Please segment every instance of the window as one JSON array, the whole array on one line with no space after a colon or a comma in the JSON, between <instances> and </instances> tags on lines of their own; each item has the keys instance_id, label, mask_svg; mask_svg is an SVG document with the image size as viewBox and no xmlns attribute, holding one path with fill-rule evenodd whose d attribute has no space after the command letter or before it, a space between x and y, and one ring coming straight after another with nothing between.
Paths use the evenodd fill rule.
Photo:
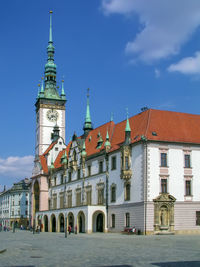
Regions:
<instances>
[{"instance_id":1,"label":"window","mask_svg":"<svg viewBox=\"0 0 200 267\"><path fill-rule=\"evenodd\" d=\"M80 206L81 204L81 190L77 190L76 195L76 206Z\"/></svg>"},{"instance_id":2,"label":"window","mask_svg":"<svg viewBox=\"0 0 200 267\"><path fill-rule=\"evenodd\" d=\"M68 176L68 181L71 182L71 172L68 172L69 178Z\"/></svg>"},{"instance_id":3,"label":"window","mask_svg":"<svg viewBox=\"0 0 200 267\"><path fill-rule=\"evenodd\" d=\"M185 159L185 168L191 168L190 155L186 154L184 155Z\"/></svg>"},{"instance_id":4,"label":"window","mask_svg":"<svg viewBox=\"0 0 200 267\"><path fill-rule=\"evenodd\" d=\"M56 186L56 177L54 177L54 186Z\"/></svg>"},{"instance_id":5,"label":"window","mask_svg":"<svg viewBox=\"0 0 200 267\"><path fill-rule=\"evenodd\" d=\"M71 208L72 206L72 191L69 191L67 197L67 202L68 208Z\"/></svg>"},{"instance_id":6,"label":"window","mask_svg":"<svg viewBox=\"0 0 200 267\"><path fill-rule=\"evenodd\" d=\"M81 173L79 168L77 174L77 179L80 179L81 177Z\"/></svg>"},{"instance_id":7,"label":"window","mask_svg":"<svg viewBox=\"0 0 200 267\"><path fill-rule=\"evenodd\" d=\"M185 190L186 196L191 196L191 180L186 180L185 183L185 188L186 186Z\"/></svg>"},{"instance_id":8,"label":"window","mask_svg":"<svg viewBox=\"0 0 200 267\"><path fill-rule=\"evenodd\" d=\"M14 205L14 200L12 203L13 207Z\"/></svg>"},{"instance_id":9,"label":"window","mask_svg":"<svg viewBox=\"0 0 200 267\"><path fill-rule=\"evenodd\" d=\"M115 228L115 214L112 214L111 217L111 227L114 228Z\"/></svg>"},{"instance_id":10,"label":"window","mask_svg":"<svg viewBox=\"0 0 200 267\"><path fill-rule=\"evenodd\" d=\"M12 216L14 216L14 211L12 211Z\"/></svg>"},{"instance_id":11,"label":"window","mask_svg":"<svg viewBox=\"0 0 200 267\"><path fill-rule=\"evenodd\" d=\"M167 154L165 153L161 153L161 167L167 167Z\"/></svg>"},{"instance_id":12,"label":"window","mask_svg":"<svg viewBox=\"0 0 200 267\"><path fill-rule=\"evenodd\" d=\"M25 210L25 215L28 215L28 210Z\"/></svg>"},{"instance_id":13,"label":"window","mask_svg":"<svg viewBox=\"0 0 200 267\"><path fill-rule=\"evenodd\" d=\"M63 184L63 179L64 181L63 177L65 176L61 175L60 180L60 184Z\"/></svg>"},{"instance_id":14,"label":"window","mask_svg":"<svg viewBox=\"0 0 200 267\"><path fill-rule=\"evenodd\" d=\"M57 209L57 196L55 194L53 197L53 209Z\"/></svg>"},{"instance_id":15,"label":"window","mask_svg":"<svg viewBox=\"0 0 200 267\"><path fill-rule=\"evenodd\" d=\"M86 203L87 205L91 205L92 201L91 202L92 196L92 190L90 189L91 190L87 190L86 193Z\"/></svg>"},{"instance_id":16,"label":"window","mask_svg":"<svg viewBox=\"0 0 200 267\"><path fill-rule=\"evenodd\" d=\"M125 216L125 225L126 227L130 227L130 213L126 213Z\"/></svg>"},{"instance_id":17,"label":"window","mask_svg":"<svg viewBox=\"0 0 200 267\"><path fill-rule=\"evenodd\" d=\"M111 187L111 202L115 202L116 200L116 186L114 185L112 186Z\"/></svg>"},{"instance_id":18,"label":"window","mask_svg":"<svg viewBox=\"0 0 200 267\"><path fill-rule=\"evenodd\" d=\"M125 158L125 170L129 170L129 157L127 155Z\"/></svg>"},{"instance_id":19,"label":"window","mask_svg":"<svg viewBox=\"0 0 200 267\"><path fill-rule=\"evenodd\" d=\"M88 176L92 175L91 174L91 166L89 164L88 169Z\"/></svg>"},{"instance_id":20,"label":"window","mask_svg":"<svg viewBox=\"0 0 200 267\"><path fill-rule=\"evenodd\" d=\"M100 161L99 164L99 173L102 173L103 171L103 161Z\"/></svg>"},{"instance_id":21,"label":"window","mask_svg":"<svg viewBox=\"0 0 200 267\"><path fill-rule=\"evenodd\" d=\"M130 199L130 184L129 183L125 185L125 201L129 201Z\"/></svg>"},{"instance_id":22,"label":"window","mask_svg":"<svg viewBox=\"0 0 200 267\"><path fill-rule=\"evenodd\" d=\"M116 170L116 156L113 156L111 159L111 170Z\"/></svg>"},{"instance_id":23,"label":"window","mask_svg":"<svg viewBox=\"0 0 200 267\"><path fill-rule=\"evenodd\" d=\"M196 211L196 225L199 225L200 227L200 211Z\"/></svg>"},{"instance_id":24,"label":"window","mask_svg":"<svg viewBox=\"0 0 200 267\"><path fill-rule=\"evenodd\" d=\"M19 200L18 205L20 205L20 201Z\"/></svg>"},{"instance_id":25,"label":"window","mask_svg":"<svg viewBox=\"0 0 200 267\"><path fill-rule=\"evenodd\" d=\"M165 178L161 179L161 193L167 193L167 180L168 179Z\"/></svg>"},{"instance_id":26,"label":"window","mask_svg":"<svg viewBox=\"0 0 200 267\"><path fill-rule=\"evenodd\" d=\"M25 205L28 205L28 200L26 200Z\"/></svg>"},{"instance_id":27,"label":"window","mask_svg":"<svg viewBox=\"0 0 200 267\"><path fill-rule=\"evenodd\" d=\"M103 205L104 203L104 188L99 188L98 191L98 205Z\"/></svg>"},{"instance_id":28,"label":"window","mask_svg":"<svg viewBox=\"0 0 200 267\"><path fill-rule=\"evenodd\" d=\"M60 195L60 209L64 208L64 194L62 192Z\"/></svg>"},{"instance_id":29,"label":"window","mask_svg":"<svg viewBox=\"0 0 200 267\"><path fill-rule=\"evenodd\" d=\"M18 214L20 217L20 210L18 210Z\"/></svg>"}]
</instances>

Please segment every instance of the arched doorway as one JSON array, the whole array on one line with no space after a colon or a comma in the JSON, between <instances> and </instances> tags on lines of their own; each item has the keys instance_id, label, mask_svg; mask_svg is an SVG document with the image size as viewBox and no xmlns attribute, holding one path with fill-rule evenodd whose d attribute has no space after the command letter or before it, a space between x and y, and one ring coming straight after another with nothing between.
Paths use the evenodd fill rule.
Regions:
<instances>
[{"instance_id":1,"label":"arched doorway","mask_svg":"<svg viewBox=\"0 0 200 267\"><path fill-rule=\"evenodd\" d=\"M52 214L51 217L51 232L56 232L56 218L54 214Z\"/></svg>"},{"instance_id":2,"label":"arched doorway","mask_svg":"<svg viewBox=\"0 0 200 267\"><path fill-rule=\"evenodd\" d=\"M71 227L71 231L74 232L74 216L72 212L71 211L68 215L68 225L72 226Z\"/></svg>"},{"instance_id":3,"label":"arched doorway","mask_svg":"<svg viewBox=\"0 0 200 267\"><path fill-rule=\"evenodd\" d=\"M105 228L105 214L101 211L96 211L95 213L94 211L92 222L93 220L93 232L104 232Z\"/></svg>"},{"instance_id":4,"label":"arched doorway","mask_svg":"<svg viewBox=\"0 0 200 267\"><path fill-rule=\"evenodd\" d=\"M78 216L78 232L81 233L85 233L85 217L84 212L81 211L79 212L77 218Z\"/></svg>"},{"instance_id":5,"label":"arched doorway","mask_svg":"<svg viewBox=\"0 0 200 267\"><path fill-rule=\"evenodd\" d=\"M59 215L58 222L59 226L59 230L60 232L64 232L64 215L62 213Z\"/></svg>"},{"instance_id":6,"label":"arched doorway","mask_svg":"<svg viewBox=\"0 0 200 267\"><path fill-rule=\"evenodd\" d=\"M48 217L46 214L44 217L44 232L48 232Z\"/></svg>"},{"instance_id":7,"label":"arched doorway","mask_svg":"<svg viewBox=\"0 0 200 267\"><path fill-rule=\"evenodd\" d=\"M100 213L97 215L96 224L96 231L99 232L103 232L103 215L104 214Z\"/></svg>"}]
</instances>

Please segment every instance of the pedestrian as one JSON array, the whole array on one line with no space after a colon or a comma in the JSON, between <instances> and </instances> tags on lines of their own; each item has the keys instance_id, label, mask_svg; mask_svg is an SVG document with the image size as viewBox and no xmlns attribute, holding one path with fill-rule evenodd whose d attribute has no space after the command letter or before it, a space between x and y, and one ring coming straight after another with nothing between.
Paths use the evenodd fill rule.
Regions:
<instances>
[{"instance_id":1,"label":"pedestrian","mask_svg":"<svg viewBox=\"0 0 200 267\"><path fill-rule=\"evenodd\" d=\"M71 225L69 225L68 228L69 236L71 232Z\"/></svg>"}]
</instances>

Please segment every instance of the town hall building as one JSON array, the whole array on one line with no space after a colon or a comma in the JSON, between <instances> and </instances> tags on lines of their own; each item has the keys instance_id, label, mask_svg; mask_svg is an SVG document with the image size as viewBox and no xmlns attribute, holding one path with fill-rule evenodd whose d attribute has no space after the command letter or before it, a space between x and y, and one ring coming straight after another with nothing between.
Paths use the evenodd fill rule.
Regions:
<instances>
[{"instance_id":1,"label":"town hall building","mask_svg":"<svg viewBox=\"0 0 200 267\"><path fill-rule=\"evenodd\" d=\"M62 82L62 91L60 95L57 90L56 79L56 66L54 62L54 49L52 35L52 14L50 11L50 32L47 50L48 58L45 68L45 78L41 85L36 101L36 135L35 158L31 189L32 226L41 225L44 232L62 232L70 225L73 231L88 233L97 232L120 232L127 228L135 227L139 231L144 234L200 233L200 115L195 115L183 113L150 109L146 109L132 117L128 117L122 122L116 123L112 120L94 129L90 114L89 90L87 96L86 113L82 136L74 134L71 141L67 144L65 140L65 113L66 97L64 89L64 82Z\"/></svg>"}]
</instances>

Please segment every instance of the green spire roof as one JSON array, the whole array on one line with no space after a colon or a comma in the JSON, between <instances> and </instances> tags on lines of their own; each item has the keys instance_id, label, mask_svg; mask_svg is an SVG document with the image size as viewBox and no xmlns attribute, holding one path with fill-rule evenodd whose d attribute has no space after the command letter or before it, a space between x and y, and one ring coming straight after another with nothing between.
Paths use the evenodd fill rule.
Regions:
<instances>
[{"instance_id":1,"label":"green spire roof","mask_svg":"<svg viewBox=\"0 0 200 267\"><path fill-rule=\"evenodd\" d=\"M62 80L62 85L61 98L65 100L66 100L66 97L64 89L64 80Z\"/></svg>"},{"instance_id":2,"label":"green spire roof","mask_svg":"<svg viewBox=\"0 0 200 267\"><path fill-rule=\"evenodd\" d=\"M67 157L66 150L62 157L63 160L62 161L63 164L67 164L68 160L67 161Z\"/></svg>"},{"instance_id":3,"label":"green spire roof","mask_svg":"<svg viewBox=\"0 0 200 267\"><path fill-rule=\"evenodd\" d=\"M106 140L104 146L106 147L107 146L111 146L109 139L109 136L108 131L107 129Z\"/></svg>"},{"instance_id":4,"label":"green spire roof","mask_svg":"<svg viewBox=\"0 0 200 267\"><path fill-rule=\"evenodd\" d=\"M125 132L131 132L131 130L128 117L128 107L127 109L127 118L126 125Z\"/></svg>"},{"instance_id":5,"label":"green spire roof","mask_svg":"<svg viewBox=\"0 0 200 267\"><path fill-rule=\"evenodd\" d=\"M84 131L88 131L93 129L91 119L90 112L89 97L89 88L86 90L88 91L87 96L87 101L86 114L85 121L83 129Z\"/></svg>"}]
</instances>

